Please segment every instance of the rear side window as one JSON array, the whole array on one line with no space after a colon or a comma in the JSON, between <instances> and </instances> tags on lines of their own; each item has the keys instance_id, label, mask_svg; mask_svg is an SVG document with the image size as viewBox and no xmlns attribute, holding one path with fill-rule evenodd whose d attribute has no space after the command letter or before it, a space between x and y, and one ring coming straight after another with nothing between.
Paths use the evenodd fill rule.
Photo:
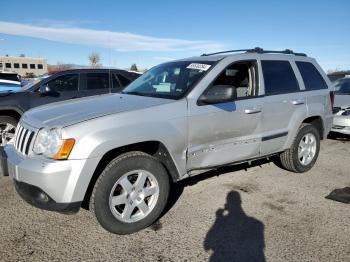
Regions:
<instances>
[{"instance_id":1,"label":"rear side window","mask_svg":"<svg viewBox=\"0 0 350 262\"><path fill-rule=\"evenodd\" d=\"M131 81L122 75L120 74L118 74L118 78L122 86L125 87L128 85L129 85L129 84Z\"/></svg>"},{"instance_id":2,"label":"rear side window","mask_svg":"<svg viewBox=\"0 0 350 262\"><path fill-rule=\"evenodd\" d=\"M302 76L306 91L307 90L313 90L326 89L328 88L326 83L323 78L319 72L312 63L306 62L296 62L298 68Z\"/></svg>"},{"instance_id":3,"label":"rear side window","mask_svg":"<svg viewBox=\"0 0 350 262\"><path fill-rule=\"evenodd\" d=\"M86 80L87 84L86 85L86 89L109 89L109 74L105 73L88 73L86 76Z\"/></svg>"},{"instance_id":4,"label":"rear side window","mask_svg":"<svg viewBox=\"0 0 350 262\"><path fill-rule=\"evenodd\" d=\"M266 61L261 61L263 74L264 78L265 88L265 95L273 95L289 93L300 91L297 80L294 73L293 69L288 61L270 61L264 60Z\"/></svg>"}]
</instances>

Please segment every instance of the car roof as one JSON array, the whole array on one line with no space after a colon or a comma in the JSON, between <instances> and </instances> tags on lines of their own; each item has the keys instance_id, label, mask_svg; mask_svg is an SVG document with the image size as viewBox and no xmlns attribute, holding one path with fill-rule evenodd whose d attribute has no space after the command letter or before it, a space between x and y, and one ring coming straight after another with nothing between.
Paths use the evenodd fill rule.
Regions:
<instances>
[{"instance_id":1,"label":"car roof","mask_svg":"<svg viewBox=\"0 0 350 262\"><path fill-rule=\"evenodd\" d=\"M129 73L134 74L133 72L129 72L129 71L121 69L109 68L88 68L84 69L69 69L57 72L60 73L103 73L112 71L114 72Z\"/></svg>"},{"instance_id":2,"label":"car roof","mask_svg":"<svg viewBox=\"0 0 350 262\"><path fill-rule=\"evenodd\" d=\"M296 53L289 49L276 51L272 50L265 50L261 48L257 47L253 49L248 49L232 50L212 53L210 54L203 54L200 56L191 57L183 59L177 60L175 61L219 61L225 58L230 57L236 57L239 59L243 59L245 58L250 59L254 57L259 57L265 59L274 59L289 60L291 57L293 60L306 61L314 60L303 53Z\"/></svg>"}]
</instances>

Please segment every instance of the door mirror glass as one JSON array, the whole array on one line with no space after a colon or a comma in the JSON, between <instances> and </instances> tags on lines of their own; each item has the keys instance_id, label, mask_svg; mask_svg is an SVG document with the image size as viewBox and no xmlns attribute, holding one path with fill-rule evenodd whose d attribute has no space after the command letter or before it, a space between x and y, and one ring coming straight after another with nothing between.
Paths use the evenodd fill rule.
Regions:
<instances>
[{"instance_id":1,"label":"door mirror glass","mask_svg":"<svg viewBox=\"0 0 350 262\"><path fill-rule=\"evenodd\" d=\"M52 90L50 88L47 84L45 85L40 86L39 91L39 92L43 94L48 93Z\"/></svg>"},{"instance_id":2,"label":"door mirror glass","mask_svg":"<svg viewBox=\"0 0 350 262\"><path fill-rule=\"evenodd\" d=\"M200 97L199 102L202 104L211 104L222 103L226 102L233 101L237 98L237 93L236 88L230 85L214 85L207 89L205 93Z\"/></svg>"},{"instance_id":3,"label":"door mirror glass","mask_svg":"<svg viewBox=\"0 0 350 262\"><path fill-rule=\"evenodd\" d=\"M59 93L55 91L51 90L50 86L47 84L40 86L39 90L40 96L55 96L55 97L59 96Z\"/></svg>"}]
</instances>

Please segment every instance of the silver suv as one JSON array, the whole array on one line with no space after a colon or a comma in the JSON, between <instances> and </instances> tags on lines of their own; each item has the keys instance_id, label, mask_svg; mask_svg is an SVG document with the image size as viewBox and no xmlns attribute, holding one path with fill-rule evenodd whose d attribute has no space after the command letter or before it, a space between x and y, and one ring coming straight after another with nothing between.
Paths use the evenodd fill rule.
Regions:
<instances>
[{"instance_id":1,"label":"silver suv","mask_svg":"<svg viewBox=\"0 0 350 262\"><path fill-rule=\"evenodd\" d=\"M2 155L2 172L13 177L18 194L31 205L44 209L67 213L76 212L86 204L106 230L118 234L127 234L143 229L156 221L165 208L171 186L177 181L218 167L275 155L279 156L280 164L289 171L300 173L308 171L315 164L320 148L320 140L326 137L332 125L333 94L330 81L314 59L291 51L267 51L258 48L254 49L223 52L164 63L151 69L126 87L121 94L109 94L61 102L32 109L22 116L13 141L6 146Z\"/></svg>"}]
</instances>

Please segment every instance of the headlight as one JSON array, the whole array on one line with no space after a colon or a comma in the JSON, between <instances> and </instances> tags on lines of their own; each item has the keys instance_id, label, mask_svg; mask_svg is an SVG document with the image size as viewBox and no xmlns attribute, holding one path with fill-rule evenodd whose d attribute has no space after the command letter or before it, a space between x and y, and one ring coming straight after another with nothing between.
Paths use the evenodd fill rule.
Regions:
<instances>
[{"instance_id":1,"label":"headlight","mask_svg":"<svg viewBox=\"0 0 350 262\"><path fill-rule=\"evenodd\" d=\"M75 141L74 139L69 139L63 140L61 137L61 129L53 128L55 129L50 129L42 128L38 133L34 145L33 149L34 153L40 155L44 155L49 158L59 159L60 160L67 159L74 145Z\"/></svg>"}]
</instances>

